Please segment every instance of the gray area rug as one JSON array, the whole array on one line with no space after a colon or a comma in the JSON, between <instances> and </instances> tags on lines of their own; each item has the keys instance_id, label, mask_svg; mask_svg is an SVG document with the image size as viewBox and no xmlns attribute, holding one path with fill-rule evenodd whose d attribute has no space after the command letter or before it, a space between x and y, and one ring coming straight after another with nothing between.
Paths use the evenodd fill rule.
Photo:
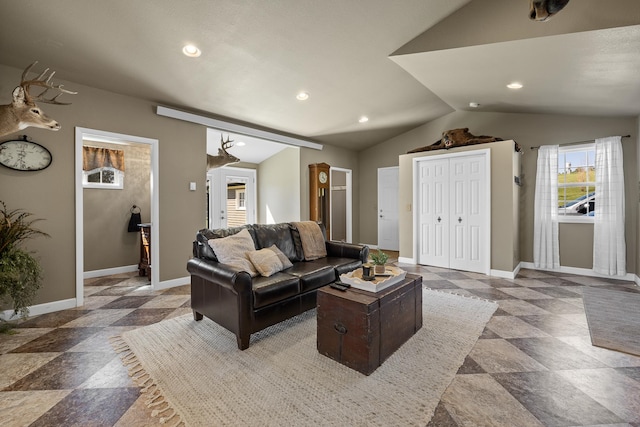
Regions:
<instances>
[{"instance_id":1,"label":"gray area rug","mask_svg":"<svg viewBox=\"0 0 640 427\"><path fill-rule=\"evenodd\" d=\"M588 324L593 345L640 356L640 293L636 293L591 287L584 287L583 300Z\"/></svg>"},{"instance_id":2,"label":"gray area rug","mask_svg":"<svg viewBox=\"0 0 640 427\"><path fill-rule=\"evenodd\" d=\"M258 426L355 426L427 425L441 397L497 307L496 303L424 289L423 300L423 328L369 376L365 376L318 353L316 349L316 312L312 310L253 335L248 350L238 351L234 336L208 319L195 323L190 314L127 332L114 340L114 345L139 384L144 385L155 414L170 425L207 426L229 425Z\"/></svg>"}]
</instances>

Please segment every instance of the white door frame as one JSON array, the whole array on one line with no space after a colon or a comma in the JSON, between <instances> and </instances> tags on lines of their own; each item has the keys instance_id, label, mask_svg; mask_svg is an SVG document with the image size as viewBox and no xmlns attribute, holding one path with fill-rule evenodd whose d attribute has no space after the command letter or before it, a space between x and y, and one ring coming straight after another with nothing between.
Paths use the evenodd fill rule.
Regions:
<instances>
[{"instance_id":1,"label":"white door frame","mask_svg":"<svg viewBox=\"0 0 640 427\"><path fill-rule=\"evenodd\" d=\"M483 250L487 255L483 264L482 273L489 275L491 270L491 201L492 197L491 192L491 149L479 149L455 153L451 153L417 157L412 159L413 177L412 176L413 188L412 211L413 229L413 261L417 264L419 260L419 239L417 233L419 229L419 165L420 162L438 159L447 159L456 157L484 155L485 164L485 184L486 186L484 207L485 211L483 227L485 231Z\"/></svg>"},{"instance_id":2,"label":"white door frame","mask_svg":"<svg viewBox=\"0 0 640 427\"><path fill-rule=\"evenodd\" d=\"M230 172L230 176L236 173L253 181L249 187L254 191L249 191L249 199L247 200L251 205L249 206L253 212L253 221L248 221L248 223L253 223L257 222L257 172L255 169L231 167L224 167L212 169L207 171L207 177L210 181L209 192L209 228L225 228L226 225L218 227L213 219L213 215L218 215L218 222L221 208L222 194L225 194L224 199L226 201L226 178L223 183L222 175L226 172ZM229 217L225 207L225 220Z\"/></svg>"},{"instance_id":3,"label":"white door frame","mask_svg":"<svg viewBox=\"0 0 640 427\"><path fill-rule=\"evenodd\" d=\"M346 243L352 243L352 176L352 170L343 168L335 167L330 167L330 171L344 172L346 175L345 179L346 183ZM334 223L333 222L332 215L332 210L330 210L330 224ZM331 199L332 195L332 191L329 191L330 197L330 206L333 206ZM331 236L328 237L331 239Z\"/></svg>"},{"instance_id":4,"label":"white door frame","mask_svg":"<svg viewBox=\"0 0 640 427\"><path fill-rule=\"evenodd\" d=\"M159 283L160 272L159 253L159 183L158 139L154 139L104 131L79 127L75 127L75 202L76 278L76 306L82 306L84 298L84 205L83 189L82 150L84 137L89 137L109 143L127 142L147 144L151 145L151 175L150 179L151 205L150 211L151 219L151 265L153 269L151 280L151 288L156 289Z\"/></svg>"}]
</instances>

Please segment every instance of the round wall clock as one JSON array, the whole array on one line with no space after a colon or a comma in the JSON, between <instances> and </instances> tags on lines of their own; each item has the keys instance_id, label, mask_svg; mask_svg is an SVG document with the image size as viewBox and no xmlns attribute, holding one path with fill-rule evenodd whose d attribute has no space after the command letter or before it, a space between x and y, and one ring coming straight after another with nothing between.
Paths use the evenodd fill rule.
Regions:
<instances>
[{"instance_id":1,"label":"round wall clock","mask_svg":"<svg viewBox=\"0 0 640 427\"><path fill-rule=\"evenodd\" d=\"M38 171L46 168L52 163L52 155L49 150L41 145L27 140L25 135L23 140L11 140L0 143L0 164L11 169L22 171Z\"/></svg>"}]
</instances>

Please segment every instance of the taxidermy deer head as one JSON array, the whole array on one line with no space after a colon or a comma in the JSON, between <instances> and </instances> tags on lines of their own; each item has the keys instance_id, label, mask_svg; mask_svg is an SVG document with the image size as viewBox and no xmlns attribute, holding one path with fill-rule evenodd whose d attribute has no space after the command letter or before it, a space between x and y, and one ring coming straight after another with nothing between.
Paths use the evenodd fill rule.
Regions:
<instances>
[{"instance_id":1,"label":"taxidermy deer head","mask_svg":"<svg viewBox=\"0 0 640 427\"><path fill-rule=\"evenodd\" d=\"M559 12L568 4L570 0L530 0L530 19L537 21L546 21Z\"/></svg>"},{"instance_id":2,"label":"taxidermy deer head","mask_svg":"<svg viewBox=\"0 0 640 427\"><path fill-rule=\"evenodd\" d=\"M211 169L224 166L230 164L238 163L241 160L226 151L233 146L233 140L229 140L229 136L225 142L221 136L221 148L218 149L218 155L216 156L207 155L207 169Z\"/></svg>"},{"instance_id":3,"label":"taxidermy deer head","mask_svg":"<svg viewBox=\"0 0 640 427\"><path fill-rule=\"evenodd\" d=\"M53 119L45 115L43 111L36 105L36 101L38 102L62 105L70 105L56 100L62 93L72 94L78 93L63 89L63 85L54 85L51 81L55 73L55 70L48 74L49 68L45 69L37 78L28 81L26 77L32 67L36 65L37 61L27 67L23 72L20 85L13 90L13 103L6 105L0 105L0 136L4 136L23 129L29 126L48 129L56 131L60 129L60 124ZM31 86L37 86L45 89L35 96L30 93ZM44 98L44 95L51 89L58 91L57 95L50 98Z\"/></svg>"}]
</instances>

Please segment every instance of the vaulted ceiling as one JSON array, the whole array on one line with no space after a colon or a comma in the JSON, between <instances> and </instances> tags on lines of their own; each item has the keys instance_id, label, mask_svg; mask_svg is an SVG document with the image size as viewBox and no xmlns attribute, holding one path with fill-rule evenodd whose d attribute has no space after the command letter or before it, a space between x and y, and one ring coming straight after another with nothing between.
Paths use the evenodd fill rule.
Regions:
<instances>
[{"instance_id":1,"label":"vaulted ceiling","mask_svg":"<svg viewBox=\"0 0 640 427\"><path fill-rule=\"evenodd\" d=\"M535 112L558 114L640 116L640 2L636 0L574 0L559 14L547 23L528 20L528 0L322 0L213 0L113 0L98 2L67 0L44 2L37 0L0 0L0 15L5 18L0 31L0 63L22 69L35 60L55 70L58 78L145 99L164 105L217 118L227 119L315 141L361 150L455 110L470 109L469 102L479 103L478 111ZM203 54L195 59L184 56L181 50L186 43L197 44ZM0 103L9 103L12 87L0 87ZM513 80L525 85L519 92L505 88ZM310 99L298 102L295 95L304 90ZM360 116L368 116L369 122L359 123Z\"/></svg>"}]
</instances>

